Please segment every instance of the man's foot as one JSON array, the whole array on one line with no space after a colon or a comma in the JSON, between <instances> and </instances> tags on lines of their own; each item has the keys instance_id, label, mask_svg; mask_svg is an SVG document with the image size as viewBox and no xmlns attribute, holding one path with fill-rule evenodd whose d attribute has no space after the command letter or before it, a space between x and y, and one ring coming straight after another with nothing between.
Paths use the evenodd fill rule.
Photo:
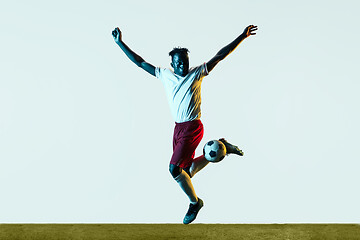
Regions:
<instances>
[{"instance_id":1,"label":"man's foot","mask_svg":"<svg viewBox=\"0 0 360 240\"><path fill-rule=\"evenodd\" d=\"M203 206L204 205L202 200L199 198L198 197L198 202L195 204L190 204L189 207L188 211L185 216L183 220L184 225L185 224L188 224L194 221L199 211Z\"/></svg>"},{"instance_id":2,"label":"man's foot","mask_svg":"<svg viewBox=\"0 0 360 240\"><path fill-rule=\"evenodd\" d=\"M225 145L227 154L236 154L242 156L244 155L243 151L238 148L237 146L233 145L228 142L223 138L219 139L219 141L220 141Z\"/></svg>"}]
</instances>

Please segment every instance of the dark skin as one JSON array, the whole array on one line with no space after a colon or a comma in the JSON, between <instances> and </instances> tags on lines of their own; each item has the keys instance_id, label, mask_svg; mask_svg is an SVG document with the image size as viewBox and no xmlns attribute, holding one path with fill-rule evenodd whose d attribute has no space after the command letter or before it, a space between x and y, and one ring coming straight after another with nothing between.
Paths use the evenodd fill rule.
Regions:
<instances>
[{"instance_id":1,"label":"dark skin","mask_svg":"<svg viewBox=\"0 0 360 240\"><path fill-rule=\"evenodd\" d=\"M174 54L172 58L172 61L170 65L173 67L174 71L174 73L183 77L187 75L189 68L189 59L187 54Z\"/></svg>"},{"instance_id":2,"label":"dark skin","mask_svg":"<svg viewBox=\"0 0 360 240\"><path fill-rule=\"evenodd\" d=\"M252 35L256 35L255 31L258 30L257 26L249 25L244 30L238 37L229 44L224 47L211 59L206 63L208 72L212 71L212 70L217 64L231 53L243 40ZM132 62L143 69L147 72L154 76L155 76L155 67L151 64L147 62L141 57L134 52L123 42L122 38L122 34L119 28L115 28L112 32L113 37L115 41ZM187 54L175 54L172 59L171 65L174 69L174 73L183 77L187 75L189 70L189 59Z\"/></svg>"}]
</instances>

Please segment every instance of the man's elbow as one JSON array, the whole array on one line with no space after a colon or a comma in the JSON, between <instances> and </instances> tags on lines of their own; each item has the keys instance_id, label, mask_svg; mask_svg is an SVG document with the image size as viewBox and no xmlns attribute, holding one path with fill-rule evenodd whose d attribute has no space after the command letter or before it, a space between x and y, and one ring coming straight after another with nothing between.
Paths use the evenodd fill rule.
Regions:
<instances>
[{"instance_id":1,"label":"man's elbow","mask_svg":"<svg viewBox=\"0 0 360 240\"><path fill-rule=\"evenodd\" d=\"M226 56L224 53L220 53L222 54L217 54L215 58L215 62L214 60L215 64L215 65L224 59Z\"/></svg>"},{"instance_id":2,"label":"man's elbow","mask_svg":"<svg viewBox=\"0 0 360 240\"><path fill-rule=\"evenodd\" d=\"M142 67L142 62L136 61L133 62L139 67Z\"/></svg>"},{"instance_id":3,"label":"man's elbow","mask_svg":"<svg viewBox=\"0 0 360 240\"><path fill-rule=\"evenodd\" d=\"M145 62L144 59L143 59L140 57L135 57L134 61L133 61L138 67L142 67L142 64Z\"/></svg>"},{"instance_id":4,"label":"man's elbow","mask_svg":"<svg viewBox=\"0 0 360 240\"><path fill-rule=\"evenodd\" d=\"M146 63L143 59L141 62L140 60L137 64L137 66L144 69L146 67Z\"/></svg>"}]
</instances>

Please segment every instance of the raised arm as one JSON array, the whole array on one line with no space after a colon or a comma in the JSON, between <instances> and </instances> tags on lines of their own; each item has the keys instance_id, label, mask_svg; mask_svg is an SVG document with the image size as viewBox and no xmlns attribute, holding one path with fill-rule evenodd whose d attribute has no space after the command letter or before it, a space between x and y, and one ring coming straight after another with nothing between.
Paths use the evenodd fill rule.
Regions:
<instances>
[{"instance_id":1,"label":"raised arm","mask_svg":"<svg viewBox=\"0 0 360 240\"><path fill-rule=\"evenodd\" d=\"M242 34L238 36L235 40L226 46L221 49L208 63L207 61L207 69L209 73L216 65L216 64L222 60L232 52L243 40L251 35L255 35L257 33L253 32L257 30L257 26L252 25L248 25L250 26L246 27Z\"/></svg>"},{"instance_id":2,"label":"raised arm","mask_svg":"<svg viewBox=\"0 0 360 240\"><path fill-rule=\"evenodd\" d=\"M127 57L139 67L140 67L152 75L155 76L155 68L152 64L148 63L141 57L131 50L122 40L122 34L119 28L115 28L112 32L112 34L114 38L115 41L127 56Z\"/></svg>"}]
</instances>

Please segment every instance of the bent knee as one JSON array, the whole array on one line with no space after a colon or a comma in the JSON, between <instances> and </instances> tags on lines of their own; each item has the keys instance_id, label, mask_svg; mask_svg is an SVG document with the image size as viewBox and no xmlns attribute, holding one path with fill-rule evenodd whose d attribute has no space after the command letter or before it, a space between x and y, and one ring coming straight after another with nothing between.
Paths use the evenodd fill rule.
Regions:
<instances>
[{"instance_id":1,"label":"bent knee","mask_svg":"<svg viewBox=\"0 0 360 240\"><path fill-rule=\"evenodd\" d=\"M182 172L182 168L180 168L180 167L173 164L170 164L169 166L169 170L173 178L175 178Z\"/></svg>"}]
</instances>

